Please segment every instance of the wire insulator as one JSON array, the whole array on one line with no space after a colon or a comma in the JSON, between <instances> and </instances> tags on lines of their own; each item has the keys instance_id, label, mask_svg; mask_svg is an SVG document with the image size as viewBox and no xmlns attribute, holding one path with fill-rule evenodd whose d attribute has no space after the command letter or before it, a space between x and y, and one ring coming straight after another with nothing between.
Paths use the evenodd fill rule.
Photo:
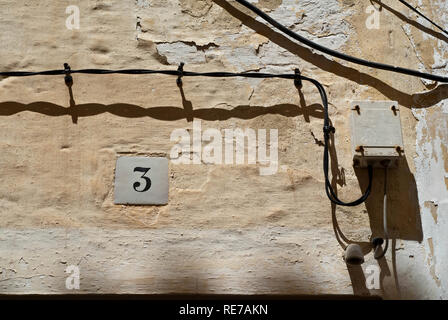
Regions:
<instances>
[{"instance_id":1,"label":"wire insulator","mask_svg":"<svg viewBox=\"0 0 448 320\"><path fill-rule=\"evenodd\" d=\"M180 86L182 85L182 78L184 75L184 65L186 65L182 62L181 62L178 68L177 73L178 71L177 85Z\"/></svg>"},{"instance_id":2,"label":"wire insulator","mask_svg":"<svg viewBox=\"0 0 448 320\"><path fill-rule=\"evenodd\" d=\"M64 76L65 84L69 87L71 87L73 84L73 77L71 75L71 68L68 63L64 63L64 68L65 78Z\"/></svg>"}]
</instances>

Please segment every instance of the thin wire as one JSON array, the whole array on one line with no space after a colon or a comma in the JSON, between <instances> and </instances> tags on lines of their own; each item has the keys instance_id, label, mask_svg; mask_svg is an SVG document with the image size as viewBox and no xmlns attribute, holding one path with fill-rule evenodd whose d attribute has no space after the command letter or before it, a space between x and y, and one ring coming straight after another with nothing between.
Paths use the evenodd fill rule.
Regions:
<instances>
[{"instance_id":1,"label":"thin wire","mask_svg":"<svg viewBox=\"0 0 448 320\"><path fill-rule=\"evenodd\" d=\"M388 166L385 166L384 171L384 186L383 207L383 227L384 231L385 245L383 250L381 254L380 255L375 257L377 260L383 258L387 252L389 244L389 237L388 233L387 216L388 216L387 211L387 180Z\"/></svg>"},{"instance_id":2,"label":"thin wire","mask_svg":"<svg viewBox=\"0 0 448 320\"><path fill-rule=\"evenodd\" d=\"M253 73L245 72L241 73L219 72L209 72L203 73L183 71L181 76L190 77L197 77L201 76L208 77L235 77L258 78L272 78L295 79L295 74L281 74L259 73ZM175 70L160 70L138 69L111 70L103 69L82 69L80 70L70 70L70 74L96 74L100 75L115 74L130 74L134 75L151 74L158 74L179 76L179 72ZM67 74L65 70L50 70L48 71L30 72L22 71L0 72L0 76L11 77L24 77L42 75L47 76Z\"/></svg>"},{"instance_id":3,"label":"thin wire","mask_svg":"<svg viewBox=\"0 0 448 320\"><path fill-rule=\"evenodd\" d=\"M379 69L407 75L444 83L448 83L448 77L440 76L422 72L415 70L399 67L381 63L369 61L361 58L354 57L326 47L312 41L296 33L280 23L252 4L245 0L234 0L244 6L256 14L261 18L282 32L296 40L306 45L319 51L337 58L339 58L349 62L377 69Z\"/></svg>"},{"instance_id":4,"label":"thin wire","mask_svg":"<svg viewBox=\"0 0 448 320\"><path fill-rule=\"evenodd\" d=\"M411 10L419 15L425 19L436 27L444 33L448 35L448 32L440 26L433 21L427 17L421 12L407 2L403 0L399 0L399 1Z\"/></svg>"},{"instance_id":5,"label":"thin wire","mask_svg":"<svg viewBox=\"0 0 448 320\"><path fill-rule=\"evenodd\" d=\"M384 188L383 207L383 220L384 234L386 239L390 236L388 236L387 217L387 183L388 169L389 168L385 167L384 172Z\"/></svg>"},{"instance_id":6,"label":"thin wire","mask_svg":"<svg viewBox=\"0 0 448 320\"><path fill-rule=\"evenodd\" d=\"M239 3L258 15L258 16L289 36L299 41L312 48L335 57L360 65L407 75L413 76L444 83L448 83L448 77L440 76L409 69L371 61L351 56L318 44L290 30L258 8L245 0L234 0ZM179 75L174 71L162 71L135 69L133 70L110 70L86 69L84 70L75 70L71 73L106 74L116 73L127 74L160 74ZM22 76L45 75L56 75L63 74L64 71L56 70L41 72L1 72L0 76ZM185 76L235 77L245 75L232 73L203 73L185 72ZM247 77L260 78L291 78L280 75L272 76L272 75L264 77L263 74L248 74Z\"/></svg>"},{"instance_id":7,"label":"thin wire","mask_svg":"<svg viewBox=\"0 0 448 320\"><path fill-rule=\"evenodd\" d=\"M330 156L329 154L330 134L336 131L330 124L327 95L323 86L320 82L314 79L301 75L297 70L295 74L281 74L263 73L245 72L241 73L219 72L209 72L203 73L184 71L182 62L178 70L160 70L138 69L113 70L101 69L91 69L71 70L69 65L66 63L63 70L54 70L35 72L20 71L0 72L0 76L17 77L24 77L42 75L48 76L51 75L66 75L66 84L71 86L72 83L71 74L100 74L104 75L111 74L133 74L137 75L148 74L160 74L178 76L178 84L182 77L215 77L213 78L224 77L267 78L271 78L294 79L296 84L301 82L298 79L310 82L315 85L320 94L324 110L324 152L323 163L325 179L325 187L327 196L333 203L343 206L355 206L360 204L366 200L370 193L373 177L373 170L370 165L368 169L369 175L369 183L365 193L358 199L348 203L340 200L337 196L331 185L329 177L329 166Z\"/></svg>"}]
</instances>

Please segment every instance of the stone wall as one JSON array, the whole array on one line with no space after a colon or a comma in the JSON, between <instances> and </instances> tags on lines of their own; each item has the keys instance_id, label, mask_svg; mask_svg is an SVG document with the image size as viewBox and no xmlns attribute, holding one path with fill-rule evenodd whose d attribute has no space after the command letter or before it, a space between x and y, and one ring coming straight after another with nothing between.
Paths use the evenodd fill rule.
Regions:
<instances>
[{"instance_id":1,"label":"stone wall","mask_svg":"<svg viewBox=\"0 0 448 320\"><path fill-rule=\"evenodd\" d=\"M332 167L333 180L342 199L358 198L367 183L366 172L353 170L350 142L350 100L391 100L399 103L407 159L389 177L391 252L379 263L369 254L363 267L347 267L342 257L343 250L333 230L338 227L347 239L361 243L367 249L371 235L382 235L381 194L384 180L382 172L376 172L372 196L366 204L354 208L332 207L325 194L322 166L323 113L320 98L314 87L306 82L299 92L290 80L184 78L182 89L178 88L175 77L159 75L75 75L71 93L60 75L0 79L0 293L104 293L339 294L380 295L385 298L448 298L447 257L448 165L447 86L397 74L353 65L315 52L272 29L235 1L215 0L77 0L49 1L0 0L0 71L61 69L66 61L73 69L92 68L119 69L131 68L174 69L183 61L188 71L210 71L291 73L298 67L304 75L321 80L329 95L331 118L336 129ZM371 1L337 0L261 0L252 2L295 31L316 42L361 58L447 75L448 38L396 1L384 1L379 14L379 29L368 29L365 22L372 18ZM177 164L170 162L168 206L126 206L113 203L115 161L119 156L169 156L176 141L170 138L175 129L193 130L194 123L205 129L229 129L278 130L278 171L273 175L259 175L263 163L251 164ZM443 0L418 1L422 11L442 24L448 24L448 7ZM71 265L80 267L80 290L66 289L66 268ZM66 27L68 5L79 7L80 29ZM381 270L381 288L368 290L364 281L376 267Z\"/></svg>"}]
</instances>

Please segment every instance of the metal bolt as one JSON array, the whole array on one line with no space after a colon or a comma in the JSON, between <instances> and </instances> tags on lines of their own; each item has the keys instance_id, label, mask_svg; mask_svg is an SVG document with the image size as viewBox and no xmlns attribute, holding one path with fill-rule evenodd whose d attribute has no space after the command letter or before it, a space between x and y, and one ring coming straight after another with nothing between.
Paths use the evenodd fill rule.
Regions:
<instances>
[{"instance_id":1,"label":"metal bolt","mask_svg":"<svg viewBox=\"0 0 448 320\"><path fill-rule=\"evenodd\" d=\"M360 106L359 105L355 105L352 109L352 110L357 111L358 114L360 114Z\"/></svg>"},{"instance_id":2,"label":"metal bolt","mask_svg":"<svg viewBox=\"0 0 448 320\"><path fill-rule=\"evenodd\" d=\"M403 151L403 150L400 146L396 146L395 148L398 153L404 152Z\"/></svg>"},{"instance_id":3,"label":"metal bolt","mask_svg":"<svg viewBox=\"0 0 448 320\"><path fill-rule=\"evenodd\" d=\"M397 115L398 110L399 111L397 107L394 105L391 107L392 112L393 110L394 115Z\"/></svg>"}]
</instances>

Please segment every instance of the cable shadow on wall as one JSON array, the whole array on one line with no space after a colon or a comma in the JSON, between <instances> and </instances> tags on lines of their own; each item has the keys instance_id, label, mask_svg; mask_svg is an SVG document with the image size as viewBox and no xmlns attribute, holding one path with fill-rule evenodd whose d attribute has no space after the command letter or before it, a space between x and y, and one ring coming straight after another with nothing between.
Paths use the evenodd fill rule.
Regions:
<instances>
[{"instance_id":1,"label":"cable shadow on wall","mask_svg":"<svg viewBox=\"0 0 448 320\"><path fill-rule=\"evenodd\" d=\"M146 108L138 105L123 103L107 104L94 103L76 104L73 91L72 86L68 86L69 100L69 107L67 107L49 102L39 101L27 104L11 101L0 102L0 116L10 116L21 112L28 111L54 117L67 116L71 116L73 124L77 124L79 118L93 116L105 113L109 113L120 117L131 118L136 118L149 117L157 120L168 121L176 121L186 119L189 123L195 118L210 121L223 121L233 118L246 119L246 120L269 114L281 115L287 117L292 117L303 116L306 122L310 122L310 117L324 119L324 108L319 104L304 105L303 95L299 105L295 104L279 104L268 106L238 105L232 109L214 108L203 108L195 110L192 102L187 99L182 84L178 85L182 101L182 107L170 106L162 106Z\"/></svg>"},{"instance_id":2,"label":"cable shadow on wall","mask_svg":"<svg viewBox=\"0 0 448 320\"><path fill-rule=\"evenodd\" d=\"M269 26L256 20L224 0L212 0L235 18L239 20L247 27L270 40L277 45L304 60L314 65L320 69L357 83L360 85L367 85L374 88L390 100L397 101L399 104L408 108L424 108L432 106L448 98L448 84L441 84L429 91L421 93L409 94L401 91L373 76L362 72L354 68L345 66L336 61L331 60L327 58L322 54L315 53L310 49L290 39L281 33L274 30Z\"/></svg>"},{"instance_id":3,"label":"cable shadow on wall","mask_svg":"<svg viewBox=\"0 0 448 320\"><path fill-rule=\"evenodd\" d=\"M348 238L340 228L337 217L337 205L331 202L331 208L332 224L335 237L342 249L345 249L347 245L356 243L360 246L364 255L368 254L372 249L371 241L355 241ZM331 184L336 196L338 193L337 186L343 187L346 183L345 178L345 170L339 167L337 154L335 146L334 135L330 135L329 148L330 158ZM352 265L346 264L352 285L354 295L363 297L372 296L366 285L366 279L362 267L359 265ZM313 135L315 142L318 146L323 147L324 143L318 139ZM301 90L298 89L301 103L305 101ZM382 272L382 276L384 277L385 272ZM390 275L389 271L386 275ZM388 268L383 269L388 271Z\"/></svg>"},{"instance_id":4,"label":"cable shadow on wall","mask_svg":"<svg viewBox=\"0 0 448 320\"><path fill-rule=\"evenodd\" d=\"M183 88L183 84L180 80L180 82L178 82L178 87L181 95L183 108L185 112L187 121L190 122L192 122L194 118L193 111L193 107L192 102L186 99L185 93Z\"/></svg>"},{"instance_id":5,"label":"cable shadow on wall","mask_svg":"<svg viewBox=\"0 0 448 320\"><path fill-rule=\"evenodd\" d=\"M367 255L372 249L371 243L368 241L354 241L346 236L339 225L337 215L337 205L331 202L331 208L332 224L335 237L341 247L345 249L348 244L358 244L361 248L364 255ZM330 183L336 195L338 195L338 186L342 188L345 184L345 173L343 169L339 169L338 159L335 146L334 135L331 135L329 143L330 163L330 169L332 174ZM359 265L354 265L346 264L352 285L354 295L370 296L370 292L366 285L366 279L362 267Z\"/></svg>"},{"instance_id":6,"label":"cable shadow on wall","mask_svg":"<svg viewBox=\"0 0 448 320\"><path fill-rule=\"evenodd\" d=\"M232 109L212 108L206 108L195 110L189 110L182 107L168 106L163 106L146 108L136 105L123 103L119 103L107 105L95 103L90 103L71 106L70 108L48 102L40 101L27 104L9 101L7 102L0 102L0 116L10 116L21 112L28 111L55 117L66 116L70 116L75 119L93 116L105 113L109 113L120 117L131 118L139 118L148 117L159 120L166 121L175 121L185 119L200 119L208 121L224 121L232 118L247 119L253 119L259 116L273 114L288 117L302 116L323 119L323 110L322 106L318 104L314 104L303 107L293 104L278 104L270 106L261 106L239 105Z\"/></svg>"},{"instance_id":7,"label":"cable shadow on wall","mask_svg":"<svg viewBox=\"0 0 448 320\"><path fill-rule=\"evenodd\" d=\"M388 169L388 186L387 190L388 200L388 231L391 243L388 254L392 256L392 267L395 286L393 295L394 298L400 295L400 288L398 283L395 251L396 239L423 241L423 236L417 188L414 176L410 170L405 157L401 157L398 167ZM384 169L374 167L374 178L371 193L365 204L372 233L371 238L378 237L385 237L383 223ZM345 236L338 223L336 205L332 203L331 208L333 227L336 238L343 249L352 242L361 245L364 256L373 250L370 242L356 242ZM345 186L345 179L343 175L343 171L339 169L337 154L334 145L334 138L332 135L329 148L331 158L330 167L332 174L331 183L337 195L337 187ZM360 266L347 265L353 289L355 294L366 295L369 291L366 286L366 278ZM384 292L383 281L386 277L391 276L391 270L385 257L377 260L381 271L380 277L381 287L385 295L391 292ZM369 183L368 173L363 169L354 168L361 191L366 190Z\"/></svg>"},{"instance_id":8,"label":"cable shadow on wall","mask_svg":"<svg viewBox=\"0 0 448 320\"><path fill-rule=\"evenodd\" d=\"M387 220L389 240L389 255L391 255L393 272L396 294L399 297L401 293L397 275L396 256L396 240L398 239L422 242L423 238L423 233L418 196L418 192L414 176L411 172L405 157L400 157L397 168L391 168L387 170ZM379 168L374 170L375 177L371 194L365 203L369 217L370 225L372 232L372 238L377 237L385 237L383 219L383 198L385 178L384 173L384 169ZM387 276L391 274L386 258L384 257L378 261L381 271L381 281ZM354 170L360 182L360 188L366 188L368 184L368 178L365 170L359 169Z\"/></svg>"},{"instance_id":9,"label":"cable shadow on wall","mask_svg":"<svg viewBox=\"0 0 448 320\"><path fill-rule=\"evenodd\" d=\"M86 117L108 112L118 116L131 118L146 117L167 121L173 121L183 119L190 121L195 118L213 121L233 118L248 119L267 114L279 114L290 117L294 117L299 115L312 114L318 118L323 118L323 113L319 105L313 105L305 108L292 104L280 104L268 107L241 105L230 110L214 108L194 110L190 101L186 99L182 88L180 88L183 102L183 108L170 106L162 107L144 108L140 106L128 104L114 104L110 105L96 104L88 104L76 105L73 100L69 108L46 102L37 102L29 104L22 104L15 102L8 102L0 103L0 115L9 115L24 111L31 111L52 116L72 115L73 123L77 122L78 117ZM286 37L273 31L268 27L234 8L224 1L213 0L222 7L231 7L236 12L236 16L243 16L242 22L275 43L324 70L358 83L370 85L392 100L396 100L402 105L408 107L428 107L448 97L448 85L442 85L431 91L426 93L410 95L395 89L382 81L352 68L344 66L321 55L316 55L310 50L291 41ZM373 219L377 216L374 209L370 207L369 214L373 231L376 232L373 226L378 224ZM334 184L343 184L341 172L336 172L332 169L335 178ZM365 189L366 178L364 173L357 176L362 189ZM408 233L401 231L400 237L412 237L413 231L409 228ZM407 176L405 171L401 177L406 181L414 181ZM376 194L373 190L371 198ZM336 158L336 168L339 171ZM419 222L415 221L416 226Z\"/></svg>"},{"instance_id":10,"label":"cable shadow on wall","mask_svg":"<svg viewBox=\"0 0 448 320\"><path fill-rule=\"evenodd\" d=\"M259 22L227 2L223 0L212 0L218 5L249 28L281 47L323 70L357 83L361 85L367 85L375 89L391 100L397 101L400 105L410 108L424 108L432 106L448 97L448 84L442 84L430 91L422 93L408 94L397 89L379 79L351 67L345 66L335 61L330 60L321 54L316 54L308 48L292 40L263 23ZM406 162L401 165L399 170L392 174L390 181L399 181L399 185L406 191L401 194L396 193L391 196L395 198L390 208L391 212L401 210L395 217L392 225L397 226L395 222L402 218L407 220L397 231L400 238L420 241L422 237L422 229L419 214L417 191L414 177ZM379 234L382 213L378 211L374 204L382 203L382 193L374 181L372 193L366 204L373 234ZM344 186L344 180L339 169L333 140L330 149L331 157L331 169L333 177L331 182L336 193L336 185ZM354 291L362 294L366 293L365 284L365 278L360 268L349 268ZM341 231L337 222L335 205L332 205L332 214L334 231L339 242L344 246L343 242L352 243ZM362 190L366 189L368 182L367 172L356 172ZM390 274L389 268L385 266L386 260L380 262L383 278L385 274ZM370 243L359 243L365 253L369 251ZM432 30L423 30L440 39ZM403 209L399 203L404 200L406 204ZM393 252L393 269L396 270L395 261ZM397 278L396 282L398 290Z\"/></svg>"},{"instance_id":11,"label":"cable shadow on wall","mask_svg":"<svg viewBox=\"0 0 448 320\"><path fill-rule=\"evenodd\" d=\"M411 172L405 157L401 157L397 168L389 168L387 182L387 220L389 240L389 250L388 255L391 256L392 266L395 288L387 288L394 293L386 292L383 294L392 294L394 298L399 297L401 293L397 275L396 256L396 240L401 239L421 242L423 239L423 234L417 188L414 176ZM383 207L384 185L385 182L384 169L380 168L375 168L371 194L365 203L369 219L372 232L372 239L376 237L384 238ZM390 268L385 256L377 261L381 270L381 288L384 292L383 282L384 278L391 275ZM361 187L364 191L368 184L368 176L364 169L354 169Z\"/></svg>"},{"instance_id":12,"label":"cable shadow on wall","mask_svg":"<svg viewBox=\"0 0 448 320\"><path fill-rule=\"evenodd\" d=\"M337 205L331 202L331 208L332 224L335 237L342 249L345 249L347 245L356 243L360 246L364 255L368 254L371 250L371 244L367 241L354 241L345 236L339 225L337 215ZM330 163L330 169L332 174L330 183L336 195L338 195L338 191L337 186L341 187L345 185L345 173L343 169L339 169L338 159L335 146L334 135L331 135L329 143ZM352 285L354 295L361 296L370 296L370 292L366 285L366 279L363 271L361 265L354 265L346 264Z\"/></svg>"},{"instance_id":13,"label":"cable shadow on wall","mask_svg":"<svg viewBox=\"0 0 448 320\"><path fill-rule=\"evenodd\" d=\"M398 168L388 170L388 228L390 240L389 254L391 259L393 274L385 257L378 260L378 264L380 268L380 288L385 296L396 298L401 296L397 274L396 257L396 239L401 239L419 241L423 240L423 235L418 202L418 195L414 176L410 171L405 158L401 158ZM375 237L385 237L383 226L383 200L384 180L383 169L374 169L374 177L371 193L365 204L372 232L371 239ZM336 239L343 249L349 244L356 243L360 246L364 255L369 254L372 250L371 241L354 241L345 236L338 223L336 205L331 203L332 224ZM361 266L346 264L352 285L354 294L363 296L370 295L370 291L366 285L366 278ZM332 174L331 183L337 195L337 187L345 185L344 171L339 169L336 151L334 144L334 138L332 135L329 147L331 159L330 166ZM369 181L368 175L365 169L354 169L361 189L366 191ZM385 278L393 275L394 280L394 289L390 286L386 289L383 284Z\"/></svg>"},{"instance_id":14,"label":"cable shadow on wall","mask_svg":"<svg viewBox=\"0 0 448 320\"><path fill-rule=\"evenodd\" d=\"M382 8L383 8L390 12L398 18L407 24L411 25L416 28L423 32L436 38L440 40L448 43L448 39L443 33L439 32L438 32L419 23L418 21L410 19L403 14L382 2L381 0L370 0L371 3L376 3L380 5L380 12Z\"/></svg>"},{"instance_id":15,"label":"cable shadow on wall","mask_svg":"<svg viewBox=\"0 0 448 320\"><path fill-rule=\"evenodd\" d=\"M69 102L70 108L69 106L68 112L72 118L72 122L75 124L77 124L78 120L78 116L76 113L76 103L74 99L73 92L71 84L68 88L69 92L70 99Z\"/></svg>"},{"instance_id":16,"label":"cable shadow on wall","mask_svg":"<svg viewBox=\"0 0 448 320\"><path fill-rule=\"evenodd\" d=\"M422 227L416 182L414 176L411 172L405 157L401 157L397 168L392 168L388 169L387 193L388 231L389 235L397 239L416 241L421 242L423 239L423 234ZM380 168L375 168L371 194L365 203L369 218L373 237L384 237L383 226L383 209L384 169ZM362 169L354 169L359 180L361 189L366 189L368 183L367 173Z\"/></svg>"}]
</instances>

